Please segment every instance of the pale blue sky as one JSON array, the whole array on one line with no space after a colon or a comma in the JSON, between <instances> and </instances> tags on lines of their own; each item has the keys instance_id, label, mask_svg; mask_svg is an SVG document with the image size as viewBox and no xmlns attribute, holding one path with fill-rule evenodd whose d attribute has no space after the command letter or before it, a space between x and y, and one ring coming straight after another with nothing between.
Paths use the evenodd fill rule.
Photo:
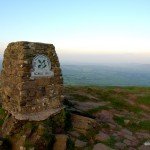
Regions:
<instances>
[{"instance_id":1,"label":"pale blue sky","mask_svg":"<svg viewBox=\"0 0 150 150\"><path fill-rule=\"evenodd\" d=\"M136 62L140 61L144 63L150 63L146 58L149 56L150 58L150 0L80 0L13 0L0 0L0 46L1 52L5 49L7 44L12 41L20 41L24 40L29 41L33 41L51 43L55 45L57 52L61 59L67 62L73 60L76 55L80 59L84 58L85 62L89 60L89 56L92 54L91 60L95 60L94 56L103 56L108 54L112 56L109 60L106 56L106 60L110 61L116 58L117 55L120 56L120 54L125 57L129 55L131 56L126 58L130 62ZM98 62L100 57L96 57ZM118 57L118 61L123 60L121 59Z\"/></svg>"}]
</instances>

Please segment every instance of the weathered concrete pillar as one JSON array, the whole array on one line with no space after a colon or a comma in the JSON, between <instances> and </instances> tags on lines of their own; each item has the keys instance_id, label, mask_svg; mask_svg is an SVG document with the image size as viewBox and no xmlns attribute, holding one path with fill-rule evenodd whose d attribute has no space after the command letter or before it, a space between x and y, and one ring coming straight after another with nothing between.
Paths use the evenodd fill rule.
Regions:
<instances>
[{"instance_id":1,"label":"weathered concrete pillar","mask_svg":"<svg viewBox=\"0 0 150 150\"><path fill-rule=\"evenodd\" d=\"M3 108L13 115L16 119L21 120L39 121L47 119L50 116L59 112L63 108L62 104L63 96L63 80L60 67L59 61L57 55L55 51L55 47L51 44L36 43L28 42L15 42L9 44L5 51L4 56L2 74L2 97L3 101L2 102Z\"/></svg>"}]
</instances>

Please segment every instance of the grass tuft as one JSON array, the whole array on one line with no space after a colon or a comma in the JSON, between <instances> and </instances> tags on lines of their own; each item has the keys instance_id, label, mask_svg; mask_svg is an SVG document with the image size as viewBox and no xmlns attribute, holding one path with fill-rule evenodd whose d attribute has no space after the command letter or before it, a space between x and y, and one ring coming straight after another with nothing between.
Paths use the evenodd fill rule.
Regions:
<instances>
[{"instance_id":1,"label":"grass tuft","mask_svg":"<svg viewBox=\"0 0 150 150\"><path fill-rule=\"evenodd\" d=\"M134 123L130 124L131 125L127 127L133 131L137 131L144 130L150 131L150 120L143 120L145 121L141 121L138 123L132 122Z\"/></svg>"},{"instance_id":2,"label":"grass tuft","mask_svg":"<svg viewBox=\"0 0 150 150\"><path fill-rule=\"evenodd\" d=\"M150 107L150 95L145 95L140 97L139 97L137 101L139 104L149 105Z\"/></svg>"},{"instance_id":3,"label":"grass tuft","mask_svg":"<svg viewBox=\"0 0 150 150\"><path fill-rule=\"evenodd\" d=\"M115 137L114 136L110 136L110 138L105 142L103 143L111 147L112 148L114 148L116 141Z\"/></svg>"},{"instance_id":4,"label":"grass tuft","mask_svg":"<svg viewBox=\"0 0 150 150\"><path fill-rule=\"evenodd\" d=\"M125 125L124 120L126 118L123 117L115 116L114 119L115 122L120 125L123 126Z\"/></svg>"}]
</instances>

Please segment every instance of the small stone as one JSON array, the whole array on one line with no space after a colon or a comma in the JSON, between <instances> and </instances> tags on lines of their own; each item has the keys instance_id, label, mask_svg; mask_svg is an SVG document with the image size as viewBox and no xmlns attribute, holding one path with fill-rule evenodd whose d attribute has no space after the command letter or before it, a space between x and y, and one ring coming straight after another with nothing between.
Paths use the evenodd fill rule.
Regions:
<instances>
[{"instance_id":1,"label":"small stone","mask_svg":"<svg viewBox=\"0 0 150 150\"><path fill-rule=\"evenodd\" d=\"M135 135L136 135L138 139L149 139L150 138L150 134L145 132L136 132Z\"/></svg>"},{"instance_id":2,"label":"small stone","mask_svg":"<svg viewBox=\"0 0 150 150\"><path fill-rule=\"evenodd\" d=\"M80 148L82 148L86 146L87 144L87 142L84 142L77 139L75 142L75 147Z\"/></svg>"},{"instance_id":3,"label":"small stone","mask_svg":"<svg viewBox=\"0 0 150 150\"><path fill-rule=\"evenodd\" d=\"M131 146L132 145L130 140L125 139L123 142L128 146Z\"/></svg>"},{"instance_id":4,"label":"small stone","mask_svg":"<svg viewBox=\"0 0 150 150\"><path fill-rule=\"evenodd\" d=\"M129 124L130 120L124 120L125 125Z\"/></svg>"},{"instance_id":5,"label":"small stone","mask_svg":"<svg viewBox=\"0 0 150 150\"><path fill-rule=\"evenodd\" d=\"M96 143L98 144L94 145L93 150L113 150L113 149L101 143Z\"/></svg>"},{"instance_id":6,"label":"small stone","mask_svg":"<svg viewBox=\"0 0 150 150\"><path fill-rule=\"evenodd\" d=\"M150 146L150 141L147 141L143 144L146 146Z\"/></svg>"},{"instance_id":7,"label":"small stone","mask_svg":"<svg viewBox=\"0 0 150 150\"><path fill-rule=\"evenodd\" d=\"M131 141L136 141L136 138L134 136L128 135L124 135L125 138Z\"/></svg>"},{"instance_id":8,"label":"small stone","mask_svg":"<svg viewBox=\"0 0 150 150\"><path fill-rule=\"evenodd\" d=\"M32 110L35 110L35 107L32 107Z\"/></svg>"},{"instance_id":9,"label":"small stone","mask_svg":"<svg viewBox=\"0 0 150 150\"><path fill-rule=\"evenodd\" d=\"M24 64L28 64L30 63L26 60L25 59Z\"/></svg>"},{"instance_id":10,"label":"small stone","mask_svg":"<svg viewBox=\"0 0 150 150\"><path fill-rule=\"evenodd\" d=\"M122 129L121 132L126 135L127 133L127 135L131 135L132 136L133 135L132 132L127 129Z\"/></svg>"},{"instance_id":11,"label":"small stone","mask_svg":"<svg viewBox=\"0 0 150 150\"><path fill-rule=\"evenodd\" d=\"M94 128L92 129L96 128L97 124L95 120L91 118L82 116L80 115L72 114L71 117L72 125L74 130L85 135L86 135L89 129Z\"/></svg>"},{"instance_id":12,"label":"small stone","mask_svg":"<svg viewBox=\"0 0 150 150\"><path fill-rule=\"evenodd\" d=\"M130 139L132 139L132 134L133 136L132 132L126 129L122 129L122 130L118 132L118 135L125 138Z\"/></svg>"},{"instance_id":13,"label":"small stone","mask_svg":"<svg viewBox=\"0 0 150 150\"><path fill-rule=\"evenodd\" d=\"M115 147L120 150L121 150L125 149L126 145L126 144L119 142L115 144Z\"/></svg>"},{"instance_id":14,"label":"small stone","mask_svg":"<svg viewBox=\"0 0 150 150\"><path fill-rule=\"evenodd\" d=\"M138 140L135 139L135 141L131 141L131 140L126 139L123 141L126 145L130 146L134 146L133 147L138 145L139 144Z\"/></svg>"},{"instance_id":15,"label":"small stone","mask_svg":"<svg viewBox=\"0 0 150 150\"><path fill-rule=\"evenodd\" d=\"M111 123L108 123L109 127L114 130L115 128L116 130L116 125Z\"/></svg>"},{"instance_id":16,"label":"small stone","mask_svg":"<svg viewBox=\"0 0 150 150\"><path fill-rule=\"evenodd\" d=\"M119 141L120 141L121 138L119 137L117 133L113 133L112 136L115 137L116 140Z\"/></svg>"},{"instance_id":17,"label":"small stone","mask_svg":"<svg viewBox=\"0 0 150 150\"><path fill-rule=\"evenodd\" d=\"M137 146L139 143L139 142L140 141L136 140L131 142L133 147Z\"/></svg>"},{"instance_id":18,"label":"small stone","mask_svg":"<svg viewBox=\"0 0 150 150\"><path fill-rule=\"evenodd\" d=\"M109 135L106 134L100 131L99 134L98 133L95 137L95 140L100 141L105 141L109 139L110 138Z\"/></svg>"},{"instance_id":19,"label":"small stone","mask_svg":"<svg viewBox=\"0 0 150 150\"><path fill-rule=\"evenodd\" d=\"M93 138L90 138L88 142L88 143L93 145L95 142Z\"/></svg>"},{"instance_id":20,"label":"small stone","mask_svg":"<svg viewBox=\"0 0 150 150\"><path fill-rule=\"evenodd\" d=\"M102 110L101 112L95 115L99 121L106 123L106 122L109 123L115 124L114 120L113 119L113 115L111 114L112 113L106 110Z\"/></svg>"},{"instance_id":21,"label":"small stone","mask_svg":"<svg viewBox=\"0 0 150 150\"><path fill-rule=\"evenodd\" d=\"M26 150L26 148L22 146L20 146L20 150Z\"/></svg>"},{"instance_id":22,"label":"small stone","mask_svg":"<svg viewBox=\"0 0 150 150\"><path fill-rule=\"evenodd\" d=\"M77 131L73 131L69 132L69 136L70 135L74 137L78 138L80 135Z\"/></svg>"}]
</instances>

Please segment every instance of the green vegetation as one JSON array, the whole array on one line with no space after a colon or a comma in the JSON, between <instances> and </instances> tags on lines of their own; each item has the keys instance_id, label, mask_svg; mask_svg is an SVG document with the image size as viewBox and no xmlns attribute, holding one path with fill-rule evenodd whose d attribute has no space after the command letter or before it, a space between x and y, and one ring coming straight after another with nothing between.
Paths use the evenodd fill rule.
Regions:
<instances>
[{"instance_id":1,"label":"green vegetation","mask_svg":"<svg viewBox=\"0 0 150 150\"><path fill-rule=\"evenodd\" d=\"M28 150L33 147L35 146L31 143L31 141L27 139L26 138L24 145L27 150Z\"/></svg>"},{"instance_id":2,"label":"green vegetation","mask_svg":"<svg viewBox=\"0 0 150 150\"><path fill-rule=\"evenodd\" d=\"M139 126L140 129L146 130L150 131L150 120L146 120L139 122L138 126Z\"/></svg>"},{"instance_id":3,"label":"green vegetation","mask_svg":"<svg viewBox=\"0 0 150 150\"><path fill-rule=\"evenodd\" d=\"M2 108L0 108L0 115L5 115L5 110Z\"/></svg>"},{"instance_id":4,"label":"green vegetation","mask_svg":"<svg viewBox=\"0 0 150 150\"><path fill-rule=\"evenodd\" d=\"M143 120L145 121L141 121L137 123L138 122L135 122L131 123L131 124L128 128L132 130L133 131L147 130L149 133L150 129L150 120Z\"/></svg>"},{"instance_id":5,"label":"green vegetation","mask_svg":"<svg viewBox=\"0 0 150 150\"><path fill-rule=\"evenodd\" d=\"M0 126L2 126L2 125L7 114L6 114L4 109L0 107Z\"/></svg>"},{"instance_id":6,"label":"green vegetation","mask_svg":"<svg viewBox=\"0 0 150 150\"><path fill-rule=\"evenodd\" d=\"M47 150L51 150L55 141L55 135L48 132L46 132L43 134L43 138L47 141L48 145L47 146Z\"/></svg>"},{"instance_id":7,"label":"green vegetation","mask_svg":"<svg viewBox=\"0 0 150 150\"><path fill-rule=\"evenodd\" d=\"M126 108L127 104L123 99L121 96L115 95L110 95L109 98L109 102L110 100L112 107L113 105L113 108L117 109L121 109Z\"/></svg>"},{"instance_id":8,"label":"green vegetation","mask_svg":"<svg viewBox=\"0 0 150 150\"><path fill-rule=\"evenodd\" d=\"M125 117L124 119L124 117L116 116L115 115L114 119L116 123L122 126L124 126L125 123L124 122Z\"/></svg>"},{"instance_id":9,"label":"green vegetation","mask_svg":"<svg viewBox=\"0 0 150 150\"><path fill-rule=\"evenodd\" d=\"M87 95L76 94L72 94L70 95L74 98L72 99L83 102L91 100L88 98L90 97L85 96Z\"/></svg>"},{"instance_id":10,"label":"green vegetation","mask_svg":"<svg viewBox=\"0 0 150 150\"><path fill-rule=\"evenodd\" d=\"M107 129L111 128L110 127L108 123L101 123L101 127Z\"/></svg>"},{"instance_id":11,"label":"green vegetation","mask_svg":"<svg viewBox=\"0 0 150 150\"><path fill-rule=\"evenodd\" d=\"M91 139L93 139L96 134L98 134L99 130L98 128L92 128L90 129L89 129L86 135L82 134L79 136L79 140L87 142Z\"/></svg>"},{"instance_id":12,"label":"green vegetation","mask_svg":"<svg viewBox=\"0 0 150 150\"><path fill-rule=\"evenodd\" d=\"M106 142L102 142L105 144L113 148L114 148L114 146L116 142L116 140L114 136L111 136Z\"/></svg>"},{"instance_id":13,"label":"green vegetation","mask_svg":"<svg viewBox=\"0 0 150 150\"><path fill-rule=\"evenodd\" d=\"M87 142L88 140L87 136L83 134L81 134L78 139L82 141Z\"/></svg>"},{"instance_id":14,"label":"green vegetation","mask_svg":"<svg viewBox=\"0 0 150 150\"><path fill-rule=\"evenodd\" d=\"M69 138L67 141L67 150L74 150L75 148L74 142Z\"/></svg>"},{"instance_id":15,"label":"green vegetation","mask_svg":"<svg viewBox=\"0 0 150 150\"><path fill-rule=\"evenodd\" d=\"M54 133L58 130L62 130L61 131L63 130L65 126L66 114L64 110L63 109L60 113L53 117L51 117L45 120L44 123L45 127L49 129L49 127L51 131L52 129L52 133Z\"/></svg>"},{"instance_id":16,"label":"green vegetation","mask_svg":"<svg viewBox=\"0 0 150 150\"><path fill-rule=\"evenodd\" d=\"M36 123L34 124L30 122L27 122L23 127L24 132L26 129L31 129L32 131L32 132L36 130L38 127L38 125Z\"/></svg>"},{"instance_id":17,"label":"green vegetation","mask_svg":"<svg viewBox=\"0 0 150 150\"><path fill-rule=\"evenodd\" d=\"M3 119L0 119L0 125L1 127L4 121Z\"/></svg>"},{"instance_id":18,"label":"green vegetation","mask_svg":"<svg viewBox=\"0 0 150 150\"><path fill-rule=\"evenodd\" d=\"M94 140L95 135L100 131L109 131L110 129L114 130L114 133L119 132L121 127L121 129L124 128L134 132L133 133L142 131L146 132L150 132L150 122L148 119L150 111L148 109L150 105L150 88L136 87L98 87L90 86L92 87L86 86L88 87L65 87L65 94L67 98L68 96L70 101L65 100L64 104L71 109L74 105L71 100L78 101L78 105L83 104L79 113L83 113L85 116L89 116L93 118L95 117L98 121L98 127L91 128L86 135L80 134L78 139L87 142L88 149L90 150L97 141ZM36 122L29 123L29 122L18 128L21 131L17 138L21 137L26 132L28 133L29 139L33 133L38 133L41 137L36 146L42 146L43 142L49 148L53 147L53 142L54 144L55 139L54 135L58 133L65 133L72 129L71 116L71 112L67 110L62 110L60 113L52 117L50 117L41 123L34 123ZM105 144L115 149L115 143L117 142L117 138L107 133L111 137L107 141L103 142ZM114 126L112 126L106 121L100 121L104 117L100 115L102 110L108 110L103 112L104 116L106 111L106 117L110 115L110 119L114 119L112 120L115 121ZM68 139L67 144L67 150L74 150L75 147L74 142L70 139ZM6 115L4 110L0 108L0 127L3 123L4 117ZM89 107L93 109L88 110L84 108L84 103L79 102L95 102ZM28 140L26 140L25 145L27 149L33 147L32 143ZM85 106L87 108L90 103L86 103ZM99 106L96 102L103 105ZM38 128L40 124L42 128ZM117 127L116 123L119 125ZM91 144L91 140L93 143Z\"/></svg>"},{"instance_id":19,"label":"green vegetation","mask_svg":"<svg viewBox=\"0 0 150 150\"><path fill-rule=\"evenodd\" d=\"M97 128L93 128L89 129L89 130L86 135L86 138L89 139L93 138L97 133L98 135L99 129Z\"/></svg>"},{"instance_id":20,"label":"green vegetation","mask_svg":"<svg viewBox=\"0 0 150 150\"><path fill-rule=\"evenodd\" d=\"M149 110L150 106L150 88L148 87L104 87L88 86L82 87L84 86L77 87L79 86L70 86L72 87L67 86L66 88L65 86L65 92L68 97L71 95L71 100L74 100L84 102L88 101L95 102L109 102L105 104L107 105L102 106L94 107L86 112L86 113L94 116L103 110L107 110L111 112L117 112L118 115L114 115L113 119L117 124L130 130L134 132L144 130L149 132L150 130L150 121L148 120L148 116L150 112ZM112 148L115 141L114 137L113 137L108 141L107 145L110 145ZM103 128L109 129L110 127L108 123L101 123L100 125L102 129ZM81 136L80 139L84 141L88 141L88 135L87 136ZM89 133L89 138L90 136L92 137L94 133L90 134ZM129 122L125 122L126 119Z\"/></svg>"},{"instance_id":21,"label":"green vegetation","mask_svg":"<svg viewBox=\"0 0 150 150\"><path fill-rule=\"evenodd\" d=\"M138 97L138 101L136 101L140 104L142 104L149 105L150 107L150 95L146 95Z\"/></svg>"},{"instance_id":22,"label":"green vegetation","mask_svg":"<svg viewBox=\"0 0 150 150\"><path fill-rule=\"evenodd\" d=\"M104 109L106 110L112 107L113 108L119 110L125 109L131 112L133 112L137 114L140 114L144 111L140 108L140 104L149 104L150 100L149 101L149 96L145 96L145 97L138 99L140 100L136 100L138 96L140 93L144 95L146 91L146 94L147 95L147 93L150 93L150 88L145 88L139 87L141 88L135 87L113 87L88 87L90 86L84 87L76 87L71 86L73 87L66 87L65 90L67 95L68 93L70 97L71 95L71 99L74 100L83 102L88 101L98 101L96 102L103 101L107 101L111 103L112 104L103 107L103 106L92 109L86 112L90 114L91 114L101 110ZM130 104L130 100L131 101L135 103L134 105ZM135 99L134 101L132 100L134 98ZM131 99L130 97L131 95ZM132 97L133 95L133 98ZM137 102L138 101L138 104Z\"/></svg>"}]
</instances>

